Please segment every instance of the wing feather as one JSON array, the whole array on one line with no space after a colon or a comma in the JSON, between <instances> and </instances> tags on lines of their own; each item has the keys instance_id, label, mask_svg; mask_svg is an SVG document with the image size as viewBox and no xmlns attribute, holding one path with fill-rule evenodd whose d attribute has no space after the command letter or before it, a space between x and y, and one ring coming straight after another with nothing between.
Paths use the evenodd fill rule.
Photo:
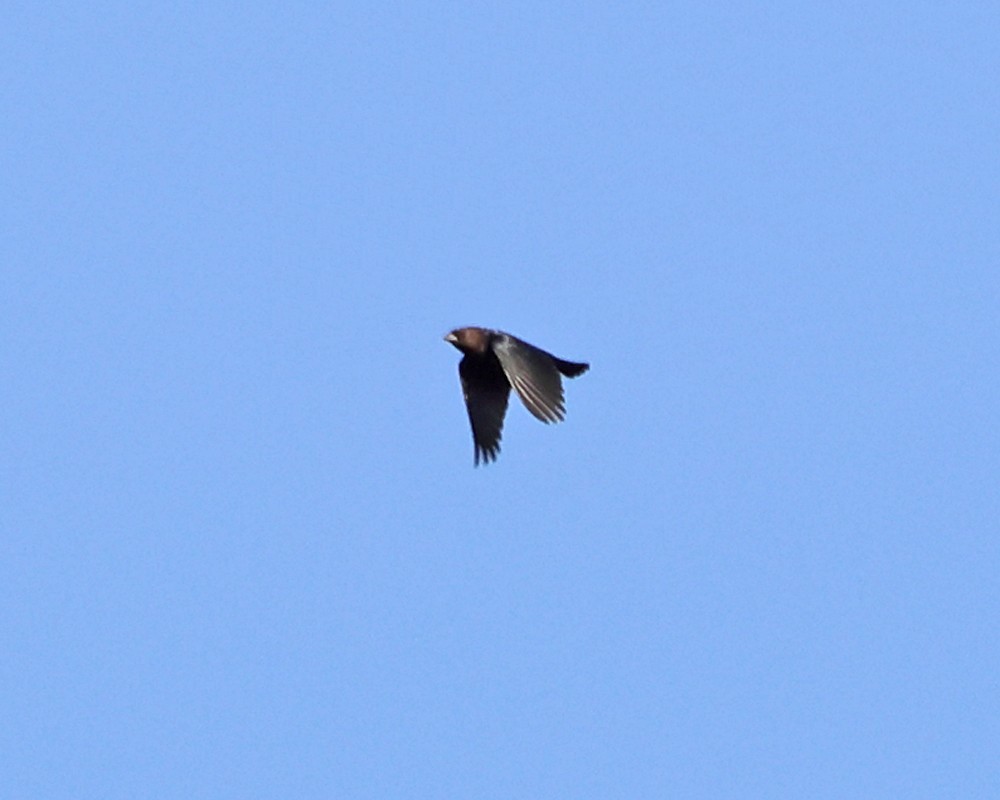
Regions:
<instances>
[{"instance_id":1,"label":"wing feather","mask_svg":"<svg viewBox=\"0 0 1000 800\"><path fill-rule=\"evenodd\" d=\"M466 355L459 364L459 374L474 441L474 464L494 462L500 451L503 424L508 404L510 387L497 359Z\"/></svg>"},{"instance_id":2,"label":"wing feather","mask_svg":"<svg viewBox=\"0 0 1000 800\"><path fill-rule=\"evenodd\" d=\"M498 332L494 337L491 346L509 382L513 386L522 402L531 414L545 423L560 422L565 415L564 397L560 374L555 358L549 353L508 334Z\"/></svg>"}]
</instances>

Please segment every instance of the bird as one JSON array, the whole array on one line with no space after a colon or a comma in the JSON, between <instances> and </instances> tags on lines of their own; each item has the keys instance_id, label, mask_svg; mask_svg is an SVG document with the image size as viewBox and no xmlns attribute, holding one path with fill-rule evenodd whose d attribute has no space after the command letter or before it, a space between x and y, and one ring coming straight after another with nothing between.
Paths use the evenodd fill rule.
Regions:
<instances>
[{"instance_id":1,"label":"bird","mask_svg":"<svg viewBox=\"0 0 1000 800\"><path fill-rule=\"evenodd\" d=\"M464 354L459 364L459 375L474 439L474 465L495 461L499 453L501 437L511 386L531 414L546 424L563 421L565 414L564 396L560 374L573 379L589 370L590 364L563 360L506 332L479 327L465 327L452 330L443 338Z\"/></svg>"}]
</instances>

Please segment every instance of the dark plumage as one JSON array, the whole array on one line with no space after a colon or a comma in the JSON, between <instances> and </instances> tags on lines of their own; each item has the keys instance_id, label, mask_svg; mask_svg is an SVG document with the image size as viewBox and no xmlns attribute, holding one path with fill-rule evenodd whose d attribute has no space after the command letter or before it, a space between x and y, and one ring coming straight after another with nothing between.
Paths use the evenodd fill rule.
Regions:
<instances>
[{"instance_id":1,"label":"dark plumage","mask_svg":"<svg viewBox=\"0 0 1000 800\"><path fill-rule=\"evenodd\" d=\"M459 366L460 379L472 429L475 448L475 463L494 461L499 453L504 418L512 385L525 406L536 418L546 423L563 421L565 413L564 397L560 374L572 379L589 369L589 364L561 360L547 352L504 332L476 327L455 329L444 338L464 354Z\"/></svg>"}]
</instances>

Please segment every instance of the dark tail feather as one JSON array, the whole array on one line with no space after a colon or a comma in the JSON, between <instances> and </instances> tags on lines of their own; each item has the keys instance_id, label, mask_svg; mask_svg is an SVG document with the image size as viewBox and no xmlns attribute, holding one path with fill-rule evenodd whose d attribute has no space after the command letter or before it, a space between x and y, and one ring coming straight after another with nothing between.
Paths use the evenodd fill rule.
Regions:
<instances>
[{"instance_id":1,"label":"dark tail feather","mask_svg":"<svg viewBox=\"0 0 1000 800\"><path fill-rule=\"evenodd\" d=\"M565 361L554 357L555 363L560 373L567 377L573 378L578 376L587 371L590 365L587 363L581 363Z\"/></svg>"}]
</instances>

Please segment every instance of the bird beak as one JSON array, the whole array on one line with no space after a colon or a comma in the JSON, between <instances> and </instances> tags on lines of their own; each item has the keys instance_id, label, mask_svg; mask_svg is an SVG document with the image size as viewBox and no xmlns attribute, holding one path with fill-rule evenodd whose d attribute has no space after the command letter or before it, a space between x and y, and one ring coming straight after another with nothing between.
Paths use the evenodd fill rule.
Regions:
<instances>
[{"instance_id":1,"label":"bird beak","mask_svg":"<svg viewBox=\"0 0 1000 800\"><path fill-rule=\"evenodd\" d=\"M457 342L457 338L454 333L449 333L443 337L444 341L451 343Z\"/></svg>"}]
</instances>

